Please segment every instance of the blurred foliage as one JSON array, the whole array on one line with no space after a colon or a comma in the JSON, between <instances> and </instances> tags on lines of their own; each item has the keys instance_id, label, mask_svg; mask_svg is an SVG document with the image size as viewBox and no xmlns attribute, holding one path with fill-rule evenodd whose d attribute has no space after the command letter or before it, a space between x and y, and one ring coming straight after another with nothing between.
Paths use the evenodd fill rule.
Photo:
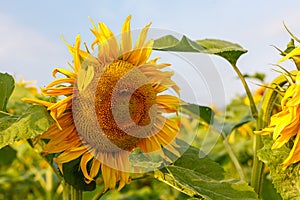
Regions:
<instances>
[{"instance_id":1,"label":"blurred foliage","mask_svg":"<svg viewBox=\"0 0 300 200\"><path fill-rule=\"evenodd\" d=\"M7 122L15 123L15 121L24 121L25 117L19 117L22 116L30 116L26 112L31 107L20 99L24 97L37 98L38 96L37 88L27 85L31 83L22 81L14 83L14 89L9 92L4 92L4 89L1 90L1 96L5 96L10 100L3 105L6 107L2 110L9 112L0 117L0 127L2 127L0 133L5 137L4 133L10 135L9 139L11 144L6 146L0 150L0 200L29 199L52 200L61 199L62 193L62 187L59 179L54 172L52 168L44 158L35 150L30 145L34 142L29 140L30 144L25 139L18 142L13 142L19 137L12 137L12 131L7 132L10 125ZM19 132L21 129L20 124L15 124L19 129L13 129ZM22 129L23 132L28 129ZM27 130L25 134L29 134ZM32 117L39 117L36 115ZM34 119L33 123L37 121ZM10 75L4 75L8 77ZM3 120L7 118L8 120Z\"/></svg>"},{"instance_id":2,"label":"blurred foliage","mask_svg":"<svg viewBox=\"0 0 300 200\"><path fill-rule=\"evenodd\" d=\"M35 152L27 142L28 141L21 141L7 147L0 149L0 199L7 200L21 199L44 200L52 200L61 199L62 187L58 178L54 173L50 165L36 152Z\"/></svg>"}]
</instances>

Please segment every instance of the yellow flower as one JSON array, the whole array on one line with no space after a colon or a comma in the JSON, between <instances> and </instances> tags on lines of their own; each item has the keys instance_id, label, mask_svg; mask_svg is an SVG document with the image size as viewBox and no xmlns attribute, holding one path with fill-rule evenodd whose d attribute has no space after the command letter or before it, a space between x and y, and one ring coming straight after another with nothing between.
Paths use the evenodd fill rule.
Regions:
<instances>
[{"instance_id":1,"label":"yellow flower","mask_svg":"<svg viewBox=\"0 0 300 200\"><path fill-rule=\"evenodd\" d=\"M255 91L253 95L254 103L257 104L260 102L263 96L265 89L265 87L263 86L261 87L260 87ZM250 106L250 102L248 97L247 95L244 99L244 104Z\"/></svg>"},{"instance_id":2,"label":"yellow flower","mask_svg":"<svg viewBox=\"0 0 300 200\"><path fill-rule=\"evenodd\" d=\"M299 70L300 64L300 46L298 46L285 56L277 62L280 63L289 59L292 59Z\"/></svg>"},{"instance_id":3,"label":"yellow flower","mask_svg":"<svg viewBox=\"0 0 300 200\"><path fill-rule=\"evenodd\" d=\"M285 144L292 139L293 141L293 146L288 156L283 163L283 167L285 168L289 165L296 162L300 161L300 145L299 141L300 133L300 71L297 74L295 83L291 84L286 91L284 96L281 101L281 106L282 110L272 116L269 126L261 131L257 131L256 133L263 134L268 134L273 133L273 137L274 143L271 149L277 149L281 147Z\"/></svg>"},{"instance_id":4,"label":"yellow flower","mask_svg":"<svg viewBox=\"0 0 300 200\"><path fill-rule=\"evenodd\" d=\"M49 140L43 151L47 154L60 153L54 160L62 172L62 165L80 157L80 168L84 175L87 183L93 181L100 169L105 183L105 189L113 189L119 180L118 190L130 182L130 172L136 172L142 169L129 162L129 154L136 147L147 153L155 152L164 160L170 162L170 158L165 155L162 147L179 157L178 146L175 141L179 126L175 118L171 119L166 117L171 113L177 114L181 102L177 97L164 92L171 88L179 95L179 88L171 78L174 72L160 70L171 65L166 63L156 64L159 58L149 59L152 50L153 40L146 41L147 34L150 24L143 28L133 48L132 43L132 35L130 29L130 15L124 22L120 38L120 46L116 37L104 23L100 22L97 27L92 21L93 27L92 32L96 38L92 45L92 50L96 49L96 55L92 55L89 51L80 50L80 36L77 36L74 47L66 43L73 57L72 70L57 68L53 70L53 77L58 73L65 75L65 78L58 78L51 83L47 87L42 89L42 93L48 96L65 97L56 102L51 102L29 99L24 100L46 106L56 123L49 128L41 137Z\"/></svg>"}]
</instances>

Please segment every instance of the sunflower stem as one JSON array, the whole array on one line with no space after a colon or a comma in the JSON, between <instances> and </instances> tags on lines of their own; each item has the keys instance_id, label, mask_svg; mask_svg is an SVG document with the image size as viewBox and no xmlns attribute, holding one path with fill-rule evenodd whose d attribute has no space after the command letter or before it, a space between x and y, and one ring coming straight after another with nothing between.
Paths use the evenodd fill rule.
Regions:
<instances>
[{"instance_id":1,"label":"sunflower stem","mask_svg":"<svg viewBox=\"0 0 300 200\"><path fill-rule=\"evenodd\" d=\"M252 116L256 121L258 118L258 111L256 106L254 100L253 96L245 79L243 75L235 64L232 64L233 69L234 69L242 83L245 90L250 103L250 108L251 110Z\"/></svg>"},{"instance_id":2,"label":"sunflower stem","mask_svg":"<svg viewBox=\"0 0 300 200\"><path fill-rule=\"evenodd\" d=\"M251 185L254 189L254 190L258 195L260 197L262 182L262 174L264 166L262 160L261 162L257 156L257 151L262 148L263 145L261 140L261 136L255 135L254 138L254 147L253 164L251 178ZM258 111L254 101L254 99L246 81L244 77L236 65L237 64L231 64L233 68L237 74L243 85L250 103L250 107L252 116L256 121L256 130L258 130L260 124L261 119L258 115Z\"/></svg>"},{"instance_id":3,"label":"sunflower stem","mask_svg":"<svg viewBox=\"0 0 300 200\"><path fill-rule=\"evenodd\" d=\"M254 135L254 148L253 163L251 177L251 184L250 184L254 189L254 190L258 195L260 198L261 194L261 190L263 177L263 173L264 165L262 161L260 161L257 155L257 151L263 147L263 145L262 140L260 135Z\"/></svg>"},{"instance_id":4,"label":"sunflower stem","mask_svg":"<svg viewBox=\"0 0 300 200\"><path fill-rule=\"evenodd\" d=\"M79 190L75 188L71 185L64 181L63 182L63 200L80 200L84 199L82 197L82 190Z\"/></svg>"},{"instance_id":5,"label":"sunflower stem","mask_svg":"<svg viewBox=\"0 0 300 200\"><path fill-rule=\"evenodd\" d=\"M256 130L259 130L267 126L270 120L276 99L277 99L278 92L277 88L283 86L287 81L286 77L283 75L281 75L274 79L271 84L270 87L267 88L263 98L258 117ZM263 177L263 172L264 166L263 162L261 162L257 156L257 150L261 149L263 146L262 136L258 135L254 135L254 142L255 148L253 164L251 181L251 185L261 198L262 181Z\"/></svg>"}]
</instances>

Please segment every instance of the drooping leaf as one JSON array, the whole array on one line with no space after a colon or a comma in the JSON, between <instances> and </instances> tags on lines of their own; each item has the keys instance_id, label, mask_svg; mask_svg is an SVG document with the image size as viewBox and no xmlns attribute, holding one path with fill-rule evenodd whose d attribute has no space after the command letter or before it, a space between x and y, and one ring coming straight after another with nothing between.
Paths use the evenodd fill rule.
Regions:
<instances>
[{"instance_id":1,"label":"drooping leaf","mask_svg":"<svg viewBox=\"0 0 300 200\"><path fill-rule=\"evenodd\" d=\"M220 56L224 58L232 64L236 64L237 61L241 55L247 52L247 50L243 49L240 45L226 41L215 39L208 39L192 41L184 35L180 40L171 35L166 36L162 37L155 40L153 48L155 50L167 51L186 52L194 52L210 54L216 55Z\"/></svg>"},{"instance_id":2,"label":"drooping leaf","mask_svg":"<svg viewBox=\"0 0 300 200\"><path fill-rule=\"evenodd\" d=\"M47 111L43 106L33 105L21 116L18 119L14 116L8 116L0 118L0 148L19 140L27 139L35 137L41 134L49 128L53 124L53 120Z\"/></svg>"},{"instance_id":3,"label":"drooping leaf","mask_svg":"<svg viewBox=\"0 0 300 200\"><path fill-rule=\"evenodd\" d=\"M214 112L210 107L197 105L195 104L186 104L188 105L183 105L181 106L182 110L182 112L186 114L191 115L197 119L204 120L207 124L211 124L213 122Z\"/></svg>"},{"instance_id":4,"label":"drooping leaf","mask_svg":"<svg viewBox=\"0 0 300 200\"><path fill-rule=\"evenodd\" d=\"M84 176L81 170L79 170L80 168L80 158L79 158L66 163L64 163L63 166L63 173L64 179L67 183L71 185L75 188L79 190L86 191L91 191L95 189L96 188L96 184L95 181L93 181L89 184L87 184L84 180Z\"/></svg>"},{"instance_id":5,"label":"drooping leaf","mask_svg":"<svg viewBox=\"0 0 300 200\"><path fill-rule=\"evenodd\" d=\"M241 121L235 123L225 122L223 126L222 132L227 136L235 129L238 128L243 125L249 122L254 120L255 119L251 116L246 116L244 117L240 120Z\"/></svg>"},{"instance_id":6,"label":"drooping leaf","mask_svg":"<svg viewBox=\"0 0 300 200\"><path fill-rule=\"evenodd\" d=\"M199 150L193 147L191 147L181 158L176 161L173 165L166 167L166 170L159 170L155 171L154 177L159 180L190 196L194 198L201 198L217 200L232 199L257 199L257 195L251 187L246 184L246 183L234 180L224 180L224 171L222 167L218 164L211 160L207 158L199 158Z\"/></svg>"},{"instance_id":7,"label":"drooping leaf","mask_svg":"<svg viewBox=\"0 0 300 200\"><path fill-rule=\"evenodd\" d=\"M6 73L5 74L1 73L0 74L0 111L6 111L6 107L8 100L10 97L14 89L15 85L15 84L14 80L12 76Z\"/></svg>"},{"instance_id":8,"label":"drooping leaf","mask_svg":"<svg viewBox=\"0 0 300 200\"><path fill-rule=\"evenodd\" d=\"M247 50L243 49L240 45L226 41L222 40L214 39L205 39L203 40L197 40L197 43L201 45L206 49L205 53L218 55L224 58L232 64L236 64L237 61L241 55L247 52Z\"/></svg>"}]
</instances>

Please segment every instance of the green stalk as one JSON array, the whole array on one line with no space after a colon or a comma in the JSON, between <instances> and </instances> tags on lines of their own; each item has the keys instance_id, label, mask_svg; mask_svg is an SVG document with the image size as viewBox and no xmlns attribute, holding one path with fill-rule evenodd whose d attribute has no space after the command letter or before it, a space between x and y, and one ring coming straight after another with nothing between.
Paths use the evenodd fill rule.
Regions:
<instances>
[{"instance_id":1,"label":"green stalk","mask_svg":"<svg viewBox=\"0 0 300 200\"><path fill-rule=\"evenodd\" d=\"M94 200L100 200L100 198L106 193L102 191L103 192L99 192L91 199Z\"/></svg>"},{"instance_id":2,"label":"green stalk","mask_svg":"<svg viewBox=\"0 0 300 200\"><path fill-rule=\"evenodd\" d=\"M261 194L262 183L263 177L263 173L264 163L261 161L259 159L257 155L257 151L263 147L263 145L262 140L260 135L254 135L254 148L253 163L251 177L251 184L250 184L254 189L254 190L258 195L260 198ZM260 129L259 128L258 122L256 123L257 125L256 130ZM258 121L260 121L259 119Z\"/></svg>"},{"instance_id":3,"label":"green stalk","mask_svg":"<svg viewBox=\"0 0 300 200\"><path fill-rule=\"evenodd\" d=\"M283 75L281 75L274 79L270 86L266 91L263 99L258 117L256 130L259 130L267 126L270 120L275 102L278 94L276 88L285 84L287 81L286 77ZM263 172L262 174L264 165L258 158L257 155L257 150L261 149L263 146L262 137L259 135L255 135L254 138L254 148L255 148L253 165L251 181L251 185L258 194L260 198L262 184Z\"/></svg>"},{"instance_id":4,"label":"green stalk","mask_svg":"<svg viewBox=\"0 0 300 200\"><path fill-rule=\"evenodd\" d=\"M246 178L244 174L241 166L237 158L228 142L227 137L222 135L223 139L223 143L227 152L229 155L238 173L240 177L240 180L246 182L247 182Z\"/></svg>"},{"instance_id":5,"label":"green stalk","mask_svg":"<svg viewBox=\"0 0 300 200\"><path fill-rule=\"evenodd\" d=\"M258 113L257 108L254 101L252 94L244 77L238 68L235 64L232 64L233 69L234 69L242 83L248 97L250 103L250 107L252 115L252 116L256 121L258 117Z\"/></svg>"},{"instance_id":6,"label":"green stalk","mask_svg":"<svg viewBox=\"0 0 300 200\"><path fill-rule=\"evenodd\" d=\"M221 133L213 127L211 127L211 131L213 131L215 135L216 134L221 135L223 142L225 148L230 158L238 173L241 181L247 182L247 181L241 166L239 162L230 145L226 136L222 133Z\"/></svg>"},{"instance_id":7,"label":"green stalk","mask_svg":"<svg viewBox=\"0 0 300 200\"><path fill-rule=\"evenodd\" d=\"M262 183L262 175L264 164L258 159L257 155L257 151L262 148L262 144L261 137L257 135L254 135L254 149L253 164L251 181L251 185L254 189L256 193L260 196ZM233 68L237 74L243 85L247 95L250 103L250 107L252 115L252 116L256 121L256 129L258 129L260 118L258 115L258 111L253 98L252 94L244 77L238 68L235 64L231 64Z\"/></svg>"},{"instance_id":8,"label":"green stalk","mask_svg":"<svg viewBox=\"0 0 300 200\"><path fill-rule=\"evenodd\" d=\"M80 200L84 199L82 197L82 191L75 188L71 185L67 183L64 180L63 182L63 200Z\"/></svg>"}]
</instances>

